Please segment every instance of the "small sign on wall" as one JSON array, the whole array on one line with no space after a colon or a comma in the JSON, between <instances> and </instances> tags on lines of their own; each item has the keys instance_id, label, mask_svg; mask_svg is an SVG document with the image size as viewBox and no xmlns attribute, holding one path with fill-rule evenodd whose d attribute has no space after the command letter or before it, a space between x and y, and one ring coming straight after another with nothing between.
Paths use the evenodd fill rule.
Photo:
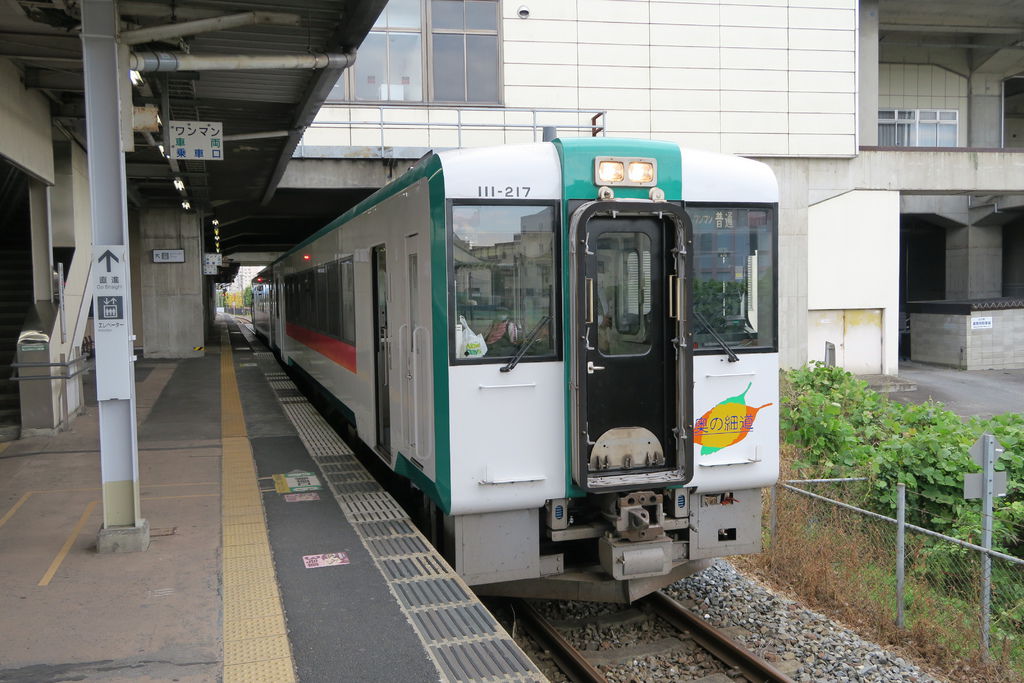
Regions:
<instances>
[{"instance_id":1,"label":"small sign on wall","mask_svg":"<svg viewBox=\"0 0 1024 683\"><path fill-rule=\"evenodd\" d=\"M185 254L184 249L154 249L152 252L152 261L155 263L185 263Z\"/></svg>"},{"instance_id":2,"label":"small sign on wall","mask_svg":"<svg viewBox=\"0 0 1024 683\"><path fill-rule=\"evenodd\" d=\"M971 317L971 330L992 329L993 327L993 319L990 315L985 317Z\"/></svg>"}]
</instances>

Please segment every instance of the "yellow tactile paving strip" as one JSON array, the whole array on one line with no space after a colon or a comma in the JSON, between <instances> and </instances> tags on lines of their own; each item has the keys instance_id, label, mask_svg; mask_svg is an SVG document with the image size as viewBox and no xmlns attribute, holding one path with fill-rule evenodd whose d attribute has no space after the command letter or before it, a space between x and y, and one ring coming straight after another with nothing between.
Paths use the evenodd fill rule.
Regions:
<instances>
[{"instance_id":1,"label":"yellow tactile paving strip","mask_svg":"<svg viewBox=\"0 0 1024 683\"><path fill-rule=\"evenodd\" d=\"M223 561L222 568L223 607L224 683L286 683L295 681L294 666L271 555L261 496L250 444L247 435L233 362L232 348L226 330L221 337L222 494Z\"/></svg>"}]
</instances>

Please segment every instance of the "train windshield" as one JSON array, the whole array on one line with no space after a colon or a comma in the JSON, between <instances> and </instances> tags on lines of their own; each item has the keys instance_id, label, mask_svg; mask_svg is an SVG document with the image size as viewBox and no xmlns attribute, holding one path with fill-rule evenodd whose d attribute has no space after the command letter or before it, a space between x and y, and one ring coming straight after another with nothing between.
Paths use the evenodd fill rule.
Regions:
<instances>
[{"instance_id":1,"label":"train windshield","mask_svg":"<svg viewBox=\"0 0 1024 683\"><path fill-rule=\"evenodd\" d=\"M762 207L710 206L690 206L686 209L693 223L694 257L694 338L696 351L721 351L720 343L716 336L735 350L770 350L775 348L776 330L775 209Z\"/></svg>"},{"instance_id":2,"label":"train windshield","mask_svg":"<svg viewBox=\"0 0 1024 683\"><path fill-rule=\"evenodd\" d=\"M452 274L454 285L451 326L455 361L507 360L521 354L523 360L556 357L554 326L558 276L554 205L499 204L457 204L452 207Z\"/></svg>"}]
</instances>

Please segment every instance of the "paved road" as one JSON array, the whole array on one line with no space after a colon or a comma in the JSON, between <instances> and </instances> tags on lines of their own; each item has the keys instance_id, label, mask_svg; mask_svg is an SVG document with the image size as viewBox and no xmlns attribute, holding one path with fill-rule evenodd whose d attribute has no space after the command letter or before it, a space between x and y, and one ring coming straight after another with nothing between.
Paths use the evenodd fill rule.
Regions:
<instances>
[{"instance_id":1,"label":"paved road","mask_svg":"<svg viewBox=\"0 0 1024 683\"><path fill-rule=\"evenodd\" d=\"M1024 370L986 370L964 371L919 363L901 361L898 375L917 384L917 391L890 393L890 397L903 403L920 403L930 398L945 404L947 408L963 417L976 416L985 418L1007 412L1024 413Z\"/></svg>"}]
</instances>

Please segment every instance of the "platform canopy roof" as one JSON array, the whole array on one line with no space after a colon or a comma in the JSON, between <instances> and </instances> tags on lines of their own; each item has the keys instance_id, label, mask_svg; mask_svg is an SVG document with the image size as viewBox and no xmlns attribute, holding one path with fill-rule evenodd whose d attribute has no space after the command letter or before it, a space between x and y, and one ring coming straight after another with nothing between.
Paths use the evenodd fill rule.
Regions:
<instances>
[{"instance_id":1,"label":"platform canopy roof","mask_svg":"<svg viewBox=\"0 0 1024 683\"><path fill-rule=\"evenodd\" d=\"M387 0L296 0L284 3L270 0L125 0L117 3L126 51L138 56L157 53L194 58L191 65L184 60L174 71L142 71L142 83L132 87L134 106L155 106L162 120L213 121L223 123L224 159L220 161L177 160L169 157L165 132L134 133L135 150L126 155L129 202L139 207L180 206L184 199L209 222L218 217L225 252L276 252L293 245L346 206L322 194L278 189L278 184L298 142L382 10ZM0 2L0 56L12 60L23 72L25 84L48 95L56 121L85 148L85 114L82 63L80 0ZM297 68L251 68L253 56L305 63ZM235 56L237 64L225 67L217 58ZM174 187L175 177L184 182L184 191Z\"/></svg>"}]
</instances>

